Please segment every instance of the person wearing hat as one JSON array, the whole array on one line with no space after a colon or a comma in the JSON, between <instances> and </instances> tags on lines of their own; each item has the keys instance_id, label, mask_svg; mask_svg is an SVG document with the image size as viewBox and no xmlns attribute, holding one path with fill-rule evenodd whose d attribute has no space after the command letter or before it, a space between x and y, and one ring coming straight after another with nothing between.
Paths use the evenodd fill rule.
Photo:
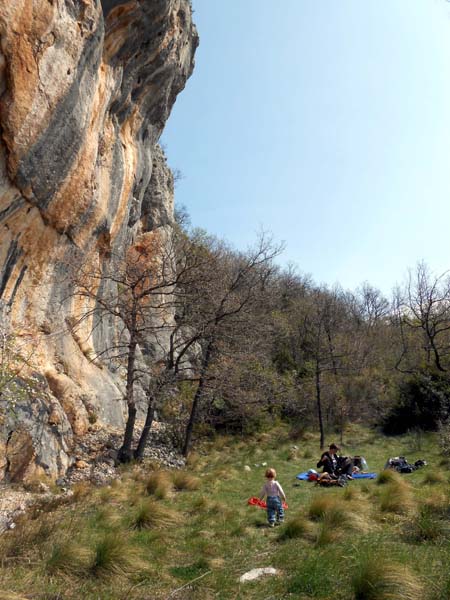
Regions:
<instances>
[{"instance_id":1,"label":"person wearing hat","mask_svg":"<svg viewBox=\"0 0 450 600\"><path fill-rule=\"evenodd\" d=\"M338 461L337 460L337 453L340 449L336 444L332 443L329 447L329 450L323 453L320 459L317 464L317 468L323 468L323 473L328 473L333 476L336 473Z\"/></svg>"},{"instance_id":2,"label":"person wearing hat","mask_svg":"<svg viewBox=\"0 0 450 600\"><path fill-rule=\"evenodd\" d=\"M328 473L331 477L336 478L344 474L348 479L352 479L351 475L353 466L352 460L347 457L340 457L336 454L340 451L340 447L333 443L329 445L329 450L323 453L317 465L317 469L323 467L323 473Z\"/></svg>"}]
</instances>

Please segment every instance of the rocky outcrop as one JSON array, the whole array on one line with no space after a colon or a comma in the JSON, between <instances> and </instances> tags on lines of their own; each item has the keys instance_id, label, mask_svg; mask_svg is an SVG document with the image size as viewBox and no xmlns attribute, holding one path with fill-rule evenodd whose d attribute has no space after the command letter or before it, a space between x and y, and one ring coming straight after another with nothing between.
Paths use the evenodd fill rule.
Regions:
<instances>
[{"instance_id":1,"label":"rocky outcrop","mask_svg":"<svg viewBox=\"0 0 450 600\"><path fill-rule=\"evenodd\" d=\"M139 242L140 237L170 224L173 214L173 178L157 142L176 98L192 72L194 54L198 40L188 0L18 0L0 5L0 301L7 310L12 327L18 338L30 348L32 369L37 382L19 401L13 412L4 407L3 436L0 442L0 477L25 477L37 470L61 476L71 463L72 435L84 435L91 422L115 426L123 425L122 378L109 364L94 360L117 334L113 320L86 320L82 329L74 332L70 321L78 309L67 274L67 265L82 261L102 270L112 254Z\"/></svg>"}]
</instances>

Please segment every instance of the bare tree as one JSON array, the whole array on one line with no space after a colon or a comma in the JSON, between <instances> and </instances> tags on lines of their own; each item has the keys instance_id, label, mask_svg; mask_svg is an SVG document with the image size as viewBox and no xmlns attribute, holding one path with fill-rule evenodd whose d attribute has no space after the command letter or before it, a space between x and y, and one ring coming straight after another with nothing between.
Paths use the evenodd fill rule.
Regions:
<instances>
[{"instance_id":1,"label":"bare tree","mask_svg":"<svg viewBox=\"0 0 450 600\"><path fill-rule=\"evenodd\" d=\"M209 274L209 283L195 300L195 315L190 326L198 331L198 341L202 349L198 370L198 381L187 425L183 447L183 454L187 456L190 448L193 430L201 403L205 394L210 371L214 361L227 352L236 351L236 344L230 344L230 340L234 340L249 331L252 318L261 306L261 300L268 286L268 282L274 272L273 259L282 251L282 245L277 245L265 234L260 234L255 248L245 253L235 253L223 245L213 245L214 251L207 267Z\"/></svg>"},{"instance_id":2,"label":"bare tree","mask_svg":"<svg viewBox=\"0 0 450 600\"><path fill-rule=\"evenodd\" d=\"M450 281L449 272L447 271L438 276L434 275L425 263L421 262L416 267L415 271L409 270L408 279L403 292L397 291L395 302L396 320L402 343L402 351L397 366L400 370L404 369L402 365L406 359L412 360L411 347L417 352L417 348L422 347L426 364L434 366L437 370L444 372L448 370L447 358L450 352ZM420 332L422 343L413 342L408 344L408 334L406 330L410 330L413 335ZM411 372L411 366L407 371Z\"/></svg>"},{"instance_id":3,"label":"bare tree","mask_svg":"<svg viewBox=\"0 0 450 600\"><path fill-rule=\"evenodd\" d=\"M85 300L74 327L104 313L113 316L124 328L115 343L95 354L96 359L106 356L109 360L124 361L126 372L125 398L128 414L122 446L119 451L119 461L127 461L133 458L142 458L156 407L168 389L174 388L180 381L187 380L194 382L196 388L186 429L183 452L188 453L200 403L203 397L209 369L214 358L222 354L226 339L234 336L239 327L243 330L250 311L261 294L272 267L272 259L280 251L267 236L261 235L256 250L240 254L232 251L223 243L199 230L188 233L176 226L169 232L162 230L143 235L128 251L125 256L111 257L109 267L101 270L82 264L75 271L74 279L77 297ZM147 410L145 422L137 448L133 451L132 444L137 412L135 385L137 381L143 382L147 392ZM138 359L138 350L152 347L157 356L149 356L144 367ZM99 288L110 291L99 294Z\"/></svg>"},{"instance_id":4,"label":"bare tree","mask_svg":"<svg viewBox=\"0 0 450 600\"><path fill-rule=\"evenodd\" d=\"M141 458L154 413L156 398L168 383L168 373L173 371L179 374L183 371L188 350L195 342L191 335L187 341L182 334L183 324L179 318L179 307L183 304L185 293L182 288L192 279L201 288L203 282L199 279L200 267L207 257L200 250L204 235L188 237L177 227L168 230L162 229L142 235L124 256L111 256L108 264L104 267L82 264L71 268L75 297L82 300L77 317L72 324L76 329L95 316L98 324L104 315L112 316L118 324L119 332L114 342L95 352L95 361L103 358L125 364L126 375L125 398L128 413L122 446L119 451L119 460L124 462L133 458L132 444L137 412L135 386L138 381L143 382L148 394L148 408L144 428L136 454ZM152 347L159 358L146 361L155 363L144 365L138 358L138 350Z\"/></svg>"}]
</instances>

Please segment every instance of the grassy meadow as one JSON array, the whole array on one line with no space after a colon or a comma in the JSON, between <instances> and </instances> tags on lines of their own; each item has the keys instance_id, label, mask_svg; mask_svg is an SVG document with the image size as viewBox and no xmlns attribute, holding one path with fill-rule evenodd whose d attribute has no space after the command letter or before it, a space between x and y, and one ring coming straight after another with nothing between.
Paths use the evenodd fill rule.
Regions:
<instances>
[{"instance_id":1,"label":"grassy meadow","mask_svg":"<svg viewBox=\"0 0 450 600\"><path fill-rule=\"evenodd\" d=\"M297 482L294 475L315 465L319 454L317 437L307 433L294 440L283 426L250 439L220 438L193 454L185 471L169 472L129 465L120 479L101 489L79 484L71 500L62 505L56 500L37 507L1 538L0 598L54 600L77 599L107 600L130 599L250 599L317 598L339 600L445 600L450 598L450 512L449 467L440 456L435 435L427 434L388 438L357 427L347 430L343 442L343 453L364 455L371 469L380 472L388 456L405 455L410 462L423 457L429 465L411 474L384 473L378 480L351 481L345 488L320 488L308 482ZM266 526L266 512L246 504L248 497L259 494L266 466L275 466L289 504L284 525L271 529ZM252 568L272 566L281 574L241 584L238 577Z\"/></svg>"}]
</instances>

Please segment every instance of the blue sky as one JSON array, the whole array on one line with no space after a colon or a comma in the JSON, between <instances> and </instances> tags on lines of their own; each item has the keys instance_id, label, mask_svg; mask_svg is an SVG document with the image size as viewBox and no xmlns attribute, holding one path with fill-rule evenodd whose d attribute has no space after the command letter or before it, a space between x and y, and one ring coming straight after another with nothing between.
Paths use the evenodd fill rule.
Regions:
<instances>
[{"instance_id":1,"label":"blue sky","mask_svg":"<svg viewBox=\"0 0 450 600\"><path fill-rule=\"evenodd\" d=\"M450 2L440 0L193 0L194 18L201 36L194 73L176 102L162 138L170 165L181 170L185 176L176 189L176 202L187 206L193 223L245 249L262 226L287 244L280 263L294 262L302 272L310 273L316 281L354 289L365 280L389 294L395 282L403 279L407 269L423 258L437 274L450 268Z\"/></svg>"}]
</instances>

